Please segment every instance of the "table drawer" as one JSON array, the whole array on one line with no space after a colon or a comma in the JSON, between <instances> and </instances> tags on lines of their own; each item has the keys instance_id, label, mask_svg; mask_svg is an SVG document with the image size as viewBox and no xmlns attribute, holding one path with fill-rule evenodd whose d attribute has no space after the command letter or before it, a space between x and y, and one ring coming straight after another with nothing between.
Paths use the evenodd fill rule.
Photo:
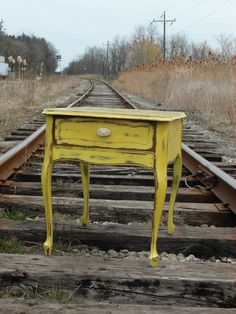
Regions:
<instances>
[{"instance_id":1,"label":"table drawer","mask_svg":"<svg viewBox=\"0 0 236 314\"><path fill-rule=\"evenodd\" d=\"M133 121L128 120L112 119L90 118L73 117L69 118L57 117L55 121L55 138L56 144L87 146L113 148L133 149L148 150L152 149L153 145L154 128L151 122Z\"/></svg>"}]
</instances>

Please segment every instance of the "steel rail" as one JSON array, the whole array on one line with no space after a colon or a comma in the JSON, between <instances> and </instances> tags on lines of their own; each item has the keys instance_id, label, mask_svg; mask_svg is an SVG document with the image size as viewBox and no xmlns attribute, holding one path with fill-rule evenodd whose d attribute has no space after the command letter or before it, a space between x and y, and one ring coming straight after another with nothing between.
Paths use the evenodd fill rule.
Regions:
<instances>
[{"instance_id":1,"label":"steel rail","mask_svg":"<svg viewBox=\"0 0 236 314\"><path fill-rule=\"evenodd\" d=\"M195 152L185 144L182 144L182 148L183 162L184 166L198 179L215 195L230 209L236 214L236 180L232 177L216 166Z\"/></svg>"},{"instance_id":2,"label":"steel rail","mask_svg":"<svg viewBox=\"0 0 236 314\"><path fill-rule=\"evenodd\" d=\"M128 99L117 90L107 82L106 81L94 80L95 81L101 82L106 84L110 89L114 91L121 100L125 102L123 103L126 103L130 109L137 109L135 105L131 103Z\"/></svg>"},{"instance_id":3,"label":"steel rail","mask_svg":"<svg viewBox=\"0 0 236 314\"><path fill-rule=\"evenodd\" d=\"M14 147L10 149L0 157L0 182L4 182L26 162L29 157L43 144L44 140L45 128L46 128L45 124L39 128L28 137ZM72 107L83 101L89 94L93 90L94 84L90 79L90 86L87 90L81 97L70 104L68 108Z\"/></svg>"}]
</instances>

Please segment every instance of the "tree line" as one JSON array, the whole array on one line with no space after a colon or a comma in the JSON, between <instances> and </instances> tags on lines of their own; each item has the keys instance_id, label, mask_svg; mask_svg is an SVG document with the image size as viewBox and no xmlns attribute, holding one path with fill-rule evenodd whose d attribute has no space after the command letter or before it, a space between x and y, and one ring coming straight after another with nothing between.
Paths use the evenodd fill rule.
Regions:
<instances>
[{"instance_id":1,"label":"tree line","mask_svg":"<svg viewBox=\"0 0 236 314\"><path fill-rule=\"evenodd\" d=\"M146 64L160 60L163 55L163 39L154 23L147 26L138 26L132 35L127 39L116 37L111 41L101 47L98 46L88 47L83 55L82 55L68 64L70 65L65 69L65 73L70 74L81 74L90 73L101 74L107 77L114 77L118 72L127 68L139 65ZM209 59L231 59L236 52L236 39L223 34L217 35L217 48L213 48L205 41L198 43L191 42L185 35L179 34L175 34L168 37L166 41L166 55L168 60L177 57L187 58L189 59L205 61Z\"/></svg>"},{"instance_id":2,"label":"tree line","mask_svg":"<svg viewBox=\"0 0 236 314\"><path fill-rule=\"evenodd\" d=\"M8 62L11 70L16 72L20 70L39 75L43 72L46 74L50 74L54 73L57 66L57 52L54 46L44 38L40 38L33 35L30 36L25 34L22 34L18 36L8 35L4 27L3 20L0 20L0 55L5 57L6 62Z\"/></svg>"}]
</instances>

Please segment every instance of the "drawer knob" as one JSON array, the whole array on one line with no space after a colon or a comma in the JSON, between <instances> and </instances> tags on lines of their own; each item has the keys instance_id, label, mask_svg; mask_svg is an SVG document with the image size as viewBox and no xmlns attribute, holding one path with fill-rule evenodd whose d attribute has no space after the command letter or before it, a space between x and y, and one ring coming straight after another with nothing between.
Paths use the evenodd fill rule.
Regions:
<instances>
[{"instance_id":1,"label":"drawer knob","mask_svg":"<svg viewBox=\"0 0 236 314\"><path fill-rule=\"evenodd\" d=\"M105 128L99 128L97 131L97 135L101 137L106 137L110 135L111 133L111 131L109 129Z\"/></svg>"}]
</instances>

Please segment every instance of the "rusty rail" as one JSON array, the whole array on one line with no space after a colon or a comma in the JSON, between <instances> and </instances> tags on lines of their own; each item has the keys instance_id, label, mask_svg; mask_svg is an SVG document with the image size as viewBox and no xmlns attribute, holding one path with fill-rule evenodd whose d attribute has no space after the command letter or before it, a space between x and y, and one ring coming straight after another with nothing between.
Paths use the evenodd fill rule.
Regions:
<instances>
[{"instance_id":1,"label":"rusty rail","mask_svg":"<svg viewBox=\"0 0 236 314\"><path fill-rule=\"evenodd\" d=\"M23 141L12 148L0 157L0 181L4 181L12 174L20 168L32 154L33 152L37 150L39 146L43 143L44 139L45 125L41 127L33 133Z\"/></svg>"},{"instance_id":2,"label":"rusty rail","mask_svg":"<svg viewBox=\"0 0 236 314\"><path fill-rule=\"evenodd\" d=\"M184 166L199 180L204 184L207 189L208 189L215 195L230 209L236 214L236 180L220 169L195 152L183 143L182 148L183 162Z\"/></svg>"},{"instance_id":3,"label":"rusty rail","mask_svg":"<svg viewBox=\"0 0 236 314\"><path fill-rule=\"evenodd\" d=\"M116 93L117 95L124 103L125 104L131 109L137 109L135 105L131 103L128 99L117 90L107 82L102 81L104 82L102 83L104 83Z\"/></svg>"}]
</instances>

